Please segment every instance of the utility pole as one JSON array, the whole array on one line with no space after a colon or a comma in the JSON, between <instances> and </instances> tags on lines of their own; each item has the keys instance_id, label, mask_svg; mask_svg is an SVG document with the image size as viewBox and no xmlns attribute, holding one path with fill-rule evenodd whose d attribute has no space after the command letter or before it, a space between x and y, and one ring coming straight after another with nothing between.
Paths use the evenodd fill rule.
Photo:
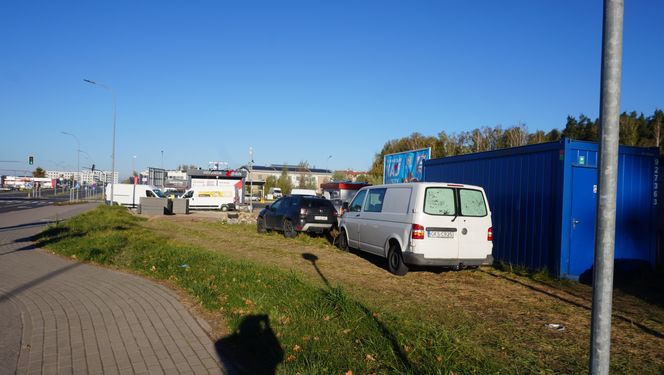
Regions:
<instances>
[{"instance_id":1,"label":"utility pole","mask_svg":"<svg viewBox=\"0 0 664 375\"><path fill-rule=\"evenodd\" d=\"M595 244L591 336L589 372L594 375L605 375L609 373L610 359L613 277L614 269L615 231L619 141L619 126L624 7L624 0L604 0L601 82L600 105L600 131L597 210Z\"/></svg>"}]
</instances>

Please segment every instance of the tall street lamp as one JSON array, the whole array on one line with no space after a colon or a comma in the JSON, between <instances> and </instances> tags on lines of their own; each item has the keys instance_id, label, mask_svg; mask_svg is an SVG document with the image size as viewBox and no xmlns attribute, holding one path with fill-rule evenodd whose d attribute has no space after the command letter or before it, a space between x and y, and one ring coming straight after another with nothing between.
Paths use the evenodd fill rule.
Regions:
<instances>
[{"instance_id":1,"label":"tall street lamp","mask_svg":"<svg viewBox=\"0 0 664 375\"><path fill-rule=\"evenodd\" d=\"M68 132L62 131L61 130L61 134L72 136L76 141L77 143L77 153L76 151L77 159L77 173L76 180L80 182L80 152L81 152L79 139L73 134Z\"/></svg>"},{"instance_id":2,"label":"tall street lamp","mask_svg":"<svg viewBox=\"0 0 664 375\"><path fill-rule=\"evenodd\" d=\"M86 79L83 80L86 82L92 84L97 85L111 92L113 101L113 124L112 147L112 161L111 182L110 201L110 205L113 205L114 197L114 192L115 160L115 144L116 122L116 95L114 90L109 86L105 84L98 82Z\"/></svg>"}]
</instances>

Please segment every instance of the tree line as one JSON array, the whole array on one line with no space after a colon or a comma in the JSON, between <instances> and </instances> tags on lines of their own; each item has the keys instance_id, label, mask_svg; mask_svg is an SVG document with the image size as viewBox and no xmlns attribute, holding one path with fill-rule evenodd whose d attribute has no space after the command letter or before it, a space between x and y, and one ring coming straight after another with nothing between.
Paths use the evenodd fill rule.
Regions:
<instances>
[{"instance_id":1,"label":"tree line","mask_svg":"<svg viewBox=\"0 0 664 375\"><path fill-rule=\"evenodd\" d=\"M579 140L590 141L598 141L599 118L593 120L581 113L578 118L574 116L568 116L563 131L555 128L547 132L540 130L529 132L526 124L520 123L505 129L500 125L493 127L483 127L456 133L448 133L443 130L435 136L426 136L416 132L406 137L390 140L386 142L380 152L375 155L369 172L369 181L373 183L382 183L384 155L431 147L431 158L437 158L527 145L560 140L563 137ZM619 125L620 143L627 146L655 147L659 148L660 152L664 151L662 128L664 124L664 112L658 108L651 116L646 116L642 113L638 114L634 111L629 113L625 112L621 114Z\"/></svg>"}]
</instances>

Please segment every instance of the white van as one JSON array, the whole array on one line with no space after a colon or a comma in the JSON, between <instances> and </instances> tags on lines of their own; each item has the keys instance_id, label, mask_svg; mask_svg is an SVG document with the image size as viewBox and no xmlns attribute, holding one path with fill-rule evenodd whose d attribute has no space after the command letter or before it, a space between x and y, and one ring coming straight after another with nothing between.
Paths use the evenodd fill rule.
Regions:
<instances>
[{"instance_id":1,"label":"white van","mask_svg":"<svg viewBox=\"0 0 664 375\"><path fill-rule=\"evenodd\" d=\"M193 187L186 191L179 199L189 199L189 209L219 209L223 211L235 210L237 199L237 193L233 185L223 185L219 186Z\"/></svg>"},{"instance_id":2,"label":"white van","mask_svg":"<svg viewBox=\"0 0 664 375\"><path fill-rule=\"evenodd\" d=\"M307 189L293 188L291 191L291 195L300 195L311 196L315 196L317 195L315 190L313 189Z\"/></svg>"},{"instance_id":3,"label":"white van","mask_svg":"<svg viewBox=\"0 0 664 375\"><path fill-rule=\"evenodd\" d=\"M154 197L163 198L163 194L160 189L150 185L130 184L108 184L105 189L105 198L107 202L111 202L111 185L113 188L113 201L119 205L130 206L134 207L140 205L140 197Z\"/></svg>"},{"instance_id":4,"label":"white van","mask_svg":"<svg viewBox=\"0 0 664 375\"><path fill-rule=\"evenodd\" d=\"M491 214L484 190L477 186L443 183L418 183L420 182L371 186L360 189L349 204L344 204L345 211L340 221L340 233L337 242L341 249L355 248L387 258L389 271L398 275L405 275L408 271L408 265L438 266L459 268L492 263L492 227Z\"/></svg>"},{"instance_id":5,"label":"white van","mask_svg":"<svg viewBox=\"0 0 664 375\"><path fill-rule=\"evenodd\" d=\"M281 189L277 187L271 187L269 190L268 196L269 195L273 196L272 197L271 199L277 199L282 197L283 195ZM268 199L270 199L269 196Z\"/></svg>"}]
</instances>

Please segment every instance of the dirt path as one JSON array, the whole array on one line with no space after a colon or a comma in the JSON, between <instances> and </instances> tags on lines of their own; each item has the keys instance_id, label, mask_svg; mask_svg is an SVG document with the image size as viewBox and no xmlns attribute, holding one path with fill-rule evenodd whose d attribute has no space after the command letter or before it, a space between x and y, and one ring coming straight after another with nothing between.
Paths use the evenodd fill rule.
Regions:
<instances>
[{"instance_id":1,"label":"dirt path","mask_svg":"<svg viewBox=\"0 0 664 375\"><path fill-rule=\"evenodd\" d=\"M356 252L346 253L330 246L321 238L313 239L303 236L294 240L285 239L278 234L259 235L252 226L222 224L209 218L186 216L174 216L150 220L146 225L177 241L207 248L233 258L270 265L302 274L314 282L325 283L343 287L371 307L388 312L410 313L452 330L469 322L476 328L462 334L483 345L488 356L530 356L535 363L545 363L548 367L570 372L586 370L578 364L585 364L588 350L591 304L591 288L580 284L552 285L490 268L457 272L442 272L434 270L417 270L402 277L393 276L386 270L382 259ZM664 309L649 304L635 297L616 292L614 307L612 359L629 368L640 368L643 362L664 370ZM550 323L561 324L566 328L562 331L545 327Z\"/></svg>"}]
</instances>

